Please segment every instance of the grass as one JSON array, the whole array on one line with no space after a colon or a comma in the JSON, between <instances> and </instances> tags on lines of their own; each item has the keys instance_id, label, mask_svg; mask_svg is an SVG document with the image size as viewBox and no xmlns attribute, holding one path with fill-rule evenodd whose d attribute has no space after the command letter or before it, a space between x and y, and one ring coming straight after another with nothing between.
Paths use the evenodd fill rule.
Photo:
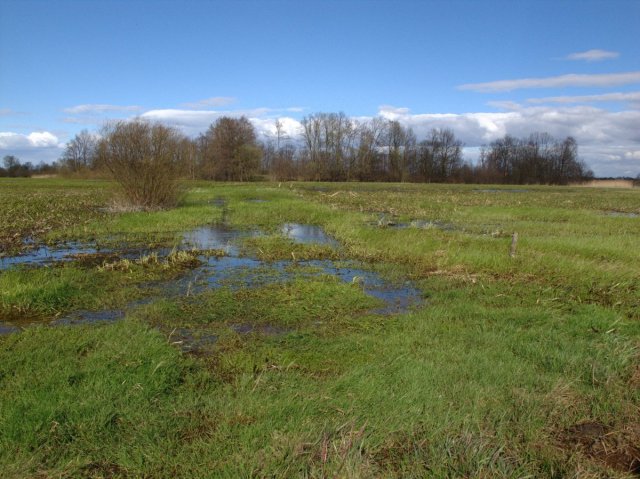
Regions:
<instances>
[{"instance_id":1,"label":"grass","mask_svg":"<svg viewBox=\"0 0 640 479\"><path fill-rule=\"evenodd\" d=\"M426 296L426 305L405 314L385 316L374 313L378 304L356 284L345 284L329 276L306 277L291 273L284 282L206 290L186 296L168 297L135 308L124 320L99 326L36 327L0 338L0 469L3 477L632 477L640 468L640 317L640 260L633 246L640 232L638 218L607 216L607 211L640 212L640 191L529 186L525 192L481 191L485 186L368 184L219 185L194 183L182 206L169 212L86 215L80 227L71 221L52 224L43 238L48 241L87 239L173 243L186 228L222 220L238 228L261 228L267 236L247 239L242 248L270 260L298 256L355 258L398 280L412 279ZM185 267L135 261L126 268L106 268L78 261L59 267L0 271L3 310L53 312L119 305L143 294L142 283L176 278ZM341 252L293 243L277 234L282 223L316 223L342 242ZM82 195L88 187L85 182L29 183L12 184L12 203L29 202L33 195ZM452 228L380 228L370 224L381 212L403 221L436 220ZM108 201L109 184L92 185L90 194L97 208ZM511 232L520 233L516 258L508 257Z\"/></svg>"}]
</instances>

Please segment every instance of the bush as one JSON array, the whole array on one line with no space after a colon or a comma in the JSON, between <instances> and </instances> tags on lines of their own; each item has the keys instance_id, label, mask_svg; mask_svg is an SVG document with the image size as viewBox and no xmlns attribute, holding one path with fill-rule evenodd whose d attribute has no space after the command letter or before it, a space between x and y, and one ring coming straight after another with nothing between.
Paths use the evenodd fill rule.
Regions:
<instances>
[{"instance_id":1,"label":"bush","mask_svg":"<svg viewBox=\"0 0 640 479\"><path fill-rule=\"evenodd\" d=\"M131 122L121 121L110 124L103 128L101 141L98 146L98 160L101 166L105 167L122 188L125 198L131 206L137 209L156 209L174 206L177 202L180 191L178 180L180 165L181 142L185 138L177 130L162 125L137 120Z\"/></svg>"}]
</instances>

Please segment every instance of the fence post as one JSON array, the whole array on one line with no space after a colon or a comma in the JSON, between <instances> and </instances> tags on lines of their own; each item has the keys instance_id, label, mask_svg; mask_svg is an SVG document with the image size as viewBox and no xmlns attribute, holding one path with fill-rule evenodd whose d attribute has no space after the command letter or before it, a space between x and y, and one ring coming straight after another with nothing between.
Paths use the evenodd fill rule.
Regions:
<instances>
[{"instance_id":1,"label":"fence post","mask_svg":"<svg viewBox=\"0 0 640 479\"><path fill-rule=\"evenodd\" d=\"M518 239L518 234L519 233L515 232L512 235L512 239L510 249L510 257L513 258L516 256L517 245Z\"/></svg>"}]
</instances>

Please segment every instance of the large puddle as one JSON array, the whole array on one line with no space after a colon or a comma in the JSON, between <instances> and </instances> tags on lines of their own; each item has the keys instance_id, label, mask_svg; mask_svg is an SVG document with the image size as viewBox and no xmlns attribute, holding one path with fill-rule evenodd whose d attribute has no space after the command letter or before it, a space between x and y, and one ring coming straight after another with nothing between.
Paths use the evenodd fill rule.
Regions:
<instances>
[{"instance_id":1,"label":"large puddle","mask_svg":"<svg viewBox=\"0 0 640 479\"><path fill-rule=\"evenodd\" d=\"M81 255L94 255L108 252L121 256L136 257L154 252L161 258L176 249L197 249L204 253L199 257L201 264L175 279L147 284L142 287L150 292L145 297L132 302L120 309L93 311L75 311L45 323L51 326L102 323L121 319L131 310L161 298L191 297L210 289L221 288L239 289L252 288L299 279L309 279L327 275L333 276L346 283L356 284L367 294L380 299L384 305L371 312L378 314L390 314L404 312L422 303L422 293L410 283L396 283L388 281L378 274L353 261L314 260L306 261L263 261L252 255L241 253L242 240L263 234L257 230L242 231L220 224L200 227L184 234L179 244L173 248L148 249L98 250L95 246L74 243L55 248L43 246L19 256L3 258L0 263L0 270L23 265L34 267L76 259ZM339 243L324 232L320 226L286 223L280 229L280 234L298 243L328 245L339 249ZM30 321L25 318L11 318L6 321L0 321L0 335L13 333L33 324L43 324L42 319ZM193 343L214 341L215 337L203 333L205 337L196 340L192 331L185 329L176 331L176 341L182 341L186 348L193 347ZM281 334L285 332L271 326L257 326L249 324L239 324L231 327L239 333L257 332L265 334ZM224 250L225 256L208 256L206 250Z\"/></svg>"}]
</instances>

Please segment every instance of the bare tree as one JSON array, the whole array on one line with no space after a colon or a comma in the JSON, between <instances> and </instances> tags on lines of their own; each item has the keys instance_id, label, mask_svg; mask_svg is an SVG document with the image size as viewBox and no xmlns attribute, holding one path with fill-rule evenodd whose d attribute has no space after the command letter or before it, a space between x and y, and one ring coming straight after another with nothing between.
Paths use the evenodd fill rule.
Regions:
<instances>
[{"instance_id":1,"label":"bare tree","mask_svg":"<svg viewBox=\"0 0 640 479\"><path fill-rule=\"evenodd\" d=\"M95 167L96 149L98 142L98 137L94 134L90 133L86 130L82 130L80 133L76 134L74 138L67 143L65 150L61 158L61 161L64 167L73 172L77 172L86 169L91 169Z\"/></svg>"},{"instance_id":2,"label":"bare tree","mask_svg":"<svg viewBox=\"0 0 640 479\"><path fill-rule=\"evenodd\" d=\"M176 130L162 125L137 120L132 122L120 121L106 125L102 131L102 138L98 146L98 154L101 162L121 186L125 196L132 206L144 209L152 209L172 206L176 203L179 195L178 177L180 172L181 145L185 137Z\"/></svg>"}]
</instances>

